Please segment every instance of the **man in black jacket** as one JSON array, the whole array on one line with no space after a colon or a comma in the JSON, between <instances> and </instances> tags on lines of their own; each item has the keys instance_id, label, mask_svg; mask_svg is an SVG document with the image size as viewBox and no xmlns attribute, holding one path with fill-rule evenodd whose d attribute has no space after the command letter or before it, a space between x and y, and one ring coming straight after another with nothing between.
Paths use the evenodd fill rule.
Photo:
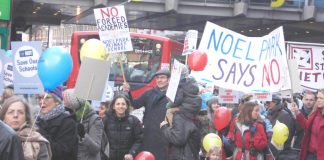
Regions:
<instances>
[{"instance_id":1,"label":"man in black jacket","mask_svg":"<svg viewBox=\"0 0 324 160\"><path fill-rule=\"evenodd\" d=\"M129 94L132 106L136 109L144 106L145 110L143 119L144 131L143 129L144 135L142 146L142 150L149 151L154 155L156 160L166 160L168 144L166 140L162 135L160 128L160 123L165 119L166 111L166 105L168 101L165 95L168 87L170 75L171 75L170 71L166 69L162 69L155 73L156 83L156 87L153 88L146 91L137 99L132 99L131 94ZM130 87L128 83L124 83L123 87L123 91L128 92L130 91Z\"/></svg>"},{"instance_id":2,"label":"man in black jacket","mask_svg":"<svg viewBox=\"0 0 324 160\"><path fill-rule=\"evenodd\" d=\"M8 126L0 120L0 159L3 160L23 160L24 158L23 151L20 139L16 134L14 130L13 130Z\"/></svg>"}]
</instances>

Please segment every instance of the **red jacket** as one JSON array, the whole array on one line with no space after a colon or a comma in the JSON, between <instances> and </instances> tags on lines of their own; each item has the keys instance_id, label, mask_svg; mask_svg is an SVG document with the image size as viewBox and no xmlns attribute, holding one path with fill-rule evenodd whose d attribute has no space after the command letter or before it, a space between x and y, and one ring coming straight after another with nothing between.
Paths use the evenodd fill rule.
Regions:
<instances>
[{"instance_id":1,"label":"red jacket","mask_svg":"<svg viewBox=\"0 0 324 160\"><path fill-rule=\"evenodd\" d=\"M305 160L306 159L312 132L311 130L313 122L317 114L318 116L318 114L323 117L324 119L323 115L321 115L321 111L319 110L317 110L317 111L311 114L307 120L302 113L299 113L296 118L302 128L304 129L305 133L304 137L302 141L301 146L300 158L301 160ZM318 136L317 137L318 146L317 155L317 159L319 160L323 160L324 158L324 123L322 123L318 126L320 129L320 131ZM321 122L323 122L322 120Z\"/></svg>"},{"instance_id":2,"label":"red jacket","mask_svg":"<svg viewBox=\"0 0 324 160\"><path fill-rule=\"evenodd\" d=\"M241 133L245 132L245 137L244 135L245 141L245 150L250 150L252 146L254 146L256 150L260 152L266 148L268 144L268 142L267 138L263 124L256 122L254 125L256 129L256 131L253 138L253 141L251 141L251 134L249 129L248 128ZM242 148L242 136L240 132L240 131L237 130L241 127L231 127L228 135L228 139L229 138L235 139L234 140L236 148L239 148L239 150L235 158L234 156L233 159L237 160L241 160L242 153L240 149ZM250 160L256 160L256 156L254 156L250 155ZM237 121L236 123L240 125ZM235 137L230 137L233 136Z\"/></svg>"}]
</instances>

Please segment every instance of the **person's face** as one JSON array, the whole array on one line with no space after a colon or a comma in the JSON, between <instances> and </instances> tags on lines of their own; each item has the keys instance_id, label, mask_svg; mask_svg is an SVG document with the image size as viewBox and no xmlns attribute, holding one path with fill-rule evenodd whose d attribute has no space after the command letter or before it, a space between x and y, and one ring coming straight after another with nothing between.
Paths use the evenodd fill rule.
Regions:
<instances>
[{"instance_id":1,"label":"person's face","mask_svg":"<svg viewBox=\"0 0 324 160\"><path fill-rule=\"evenodd\" d=\"M317 97L317 101L316 101L318 109L319 108L320 108L324 109L324 94L320 92L318 92Z\"/></svg>"},{"instance_id":2,"label":"person's face","mask_svg":"<svg viewBox=\"0 0 324 160\"><path fill-rule=\"evenodd\" d=\"M259 105L255 105L257 106L254 106L252 113L252 118L255 120L258 118L260 109Z\"/></svg>"},{"instance_id":3,"label":"person's face","mask_svg":"<svg viewBox=\"0 0 324 160\"><path fill-rule=\"evenodd\" d=\"M216 109L220 107L221 106L217 103L213 103L212 105L211 103L211 107L213 111L214 113Z\"/></svg>"},{"instance_id":4,"label":"person's face","mask_svg":"<svg viewBox=\"0 0 324 160\"><path fill-rule=\"evenodd\" d=\"M209 160L221 160L221 157L219 156L220 155L215 152L212 152L209 157Z\"/></svg>"},{"instance_id":5,"label":"person's face","mask_svg":"<svg viewBox=\"0 0 324 160\"><path fill-rule=\"evenodd\" d=\"M125 116L125 112L127 109L127 104L124 98L118 98L115 102L113 109L114 109L117 116L119 117L123 117Z\"/></svg>"},{"instance_id":6,"label":"person's face","mask_svg":"<svg viewBox=\"0 0 324 160\"><path fill-rule=\"evenodd\" d=\"M26 120L25 107L23 103L21 102L13 102L9 107L5 115L4 122L9 125L9 126L15 130L17 130L24 124Z\"/></svg>"},{"instance_id":7,"label":"person's face","mask_svg":"<svg viewBox=\"0 0 324 160\"><path fill-rule=\"evenodd\" d=\"M100 105L98 112L99 116L100 118L101 116L101 118L105 116L106 109L105 105Z\"/></svg>"},{"instance_id":8,"label":"person's face","mask_svg":"<svg viewBox=\"0 0 324 160\"><path fill-rule=\"evenodd\" d=\"M157 87L163 90L166 89L167 89L169 81L169 78L165 75L160 75L156 76L156 79Z\"/></svg>"},{"instance_id":9,"label":"person's face","mask_svg":"<svg viewBox=\"0 0 324 160\"><path fill-rule=\"evenodd\" d=\"M49 113L54 107L58 105L58 102L56 102L52 94L48 94L44 99L44 95L46 94L40 94L39 96L38 94L39 105L41 108L41 112L44 113Z\"/></svg>"},{"instance_id":10,"label":"person's face","mask_svg":"<svg viewBox=\"0 0 324 160\"><path fill-rule=\"evenodd\" d=\"M306 94L303 98L303 102L304 106L310 109L311 107L312 109L315 103L315 96L311 94Z\"/></svg>"},{"instance_id":11,"label":"person's face","mask_svg":"<svg viewBox=\"0 0 324 160\"><path fill-rule=\"evenodd\" d=\"M271 109L275 107L276 103L272 101L270 102L266 102L265 106L266 106L267 109Z\"/></svg>"}]
</instances>

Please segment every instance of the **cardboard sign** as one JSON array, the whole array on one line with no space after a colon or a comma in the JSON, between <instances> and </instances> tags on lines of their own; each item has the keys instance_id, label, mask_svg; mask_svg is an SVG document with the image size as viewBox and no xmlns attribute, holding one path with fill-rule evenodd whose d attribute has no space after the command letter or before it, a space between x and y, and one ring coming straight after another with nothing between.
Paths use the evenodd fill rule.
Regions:
<instances>
[{"instance_id":1,"label":"cardboard sign","mask_svg":"<svg viewBox=\"0 0 324 160\"><path fill-rule=\"evenodd\" d=\"M101 101L104 90L104 86L105 86L110 69L110 61L106 61L94 59L86 57L84 57L84 58L81 65L78 77L75 88L75 91L76 97L82 98L88 100L94 100Z\"/></svg>"},{"instance_id":2,"label":"cardboard sign","mask_svg":"<svg viewBox=\"0 0 324 160\"><path fill-rule=\"evenodd\" d=\"M186 34L184 42L184 46L182 55L186 55L190 54L195 50L196 50L197 41L198 37L198 31L196 30L188 30L188 32Z\"/></svg>"},{"instance_id":3,"label":"cardboard sign","mask_svg":"<svg viewBox=\"0 0 324 160\"><path fill-rule=\"evenodd\" d=\"M171 71L171 75L170 80L166 94L167 98L168 97L173 103L174 101L178 87L181 75L182 69L184 65L178 61L176 60L174 60L174 63Z\"/></svg>"},{"instance_id":4,"label":"cardboard sign","mask_svg":"<svg viewBox=\"0 0 324 160\"><path fill-rule=\"evenodd\" d=\"M94 9L94 14L97 27L99 34L100 39L106 46L107 52L110 53L115 53L119 52L132 51L133 49L131 40L130 36L128 23L126 17L124 6L115 6L111 7L108 7L104 8Z\"/></svg>"},{"instance_id":5,"label":"cardboard sign","mask_svg":"<svg viewBox=\"0 0 324 160\"><path fill-rule=\"evenodd\" d=\"M228 104L237 103L235 104L239 103L239 98L240 93L237 91L236 91L229 89L219 88L219 93L218 97L219 99L219 103L224 103Z\"/></svg>"},{"instance_id":6,"label":"cardboard sign","mask_svg":"<svg viewBox=\"0 0 324 160\"><path fill-rule=\"evenodd\" d=\"M213 82L217 86L225 88L249 93L260 92L276 92L282 90L290 89L291 87L288 67L286 55L283 28L279 27L267 35L260 37L248 37L209 22L207 22L199 47L199 50L207 53L208 59L208 63L203 71L193 71L191 74L199 81Z\"/></svg>"},{"instance_id":7,"label":"cardboard sign","mask_svg":"<svg viewBox=\"0 0 324 160\"><path fill-rule=\"evenodd\" d=\"M319 89L324 88L324 54L324 45L322 44L304 43L292 42L288 42L287 46L288 54L288 59L295 59L297 62L297 66L298 70L292 74L292 79L297 81L298 79L303 90L308 90L315 91ZM298 86L296 86L297 88L297 92L298 90Z\"/></svg>"},{"instance_id":8,"label":"cardboard sign","mask_svg":"<svg viewBox=\"0 0 324 160\"><path fill-rule=\"evenodd\" d=\"M37 94L43 92L44 90L43 86L38 76L38 61L42 50L41 47L41 42L37 41L33 41L35 42L12 42L11 45L13 49L12 51L13 55L13 61L14 83L14 91L15 93L24 94Z\"/></svg>"}]
</instances>

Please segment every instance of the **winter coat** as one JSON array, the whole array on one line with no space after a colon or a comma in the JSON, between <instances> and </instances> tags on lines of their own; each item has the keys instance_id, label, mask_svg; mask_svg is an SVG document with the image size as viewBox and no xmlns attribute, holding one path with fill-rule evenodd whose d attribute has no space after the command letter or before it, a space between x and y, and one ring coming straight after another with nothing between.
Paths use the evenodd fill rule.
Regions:
<instances>
[{"instance_id":1,"label":"winter coat","mask_svg":"<svg viewBox=\"0 0 324 160\"><path fill-rule=\"evenodd\" d=\"M200 148L201 138L199 127L199 122L198 124L196 119L195 121L193 116L192 118L190 113L189 116L182 112L178 112L174 114L173 119L173 123L172 127L165 125L161 128L164 137L166 138L170 145L169 154L169 160L198 160L199 158L199 152Z\"/></svg>"},{"instance_id":2,"label":"winter coat","mask_svg":"<svg viewBox=\"0 0 324 160\"><path fill-rule=\"evenodd\" d=\"M85 128L86 133L82 141L79 140L78 147L77 159L80 160L100 160L100 156L101 142L103 131L103 124L101 120L94 110L90 109L88 113L84 116L82 123Z\"/></svg>"},{"instance_id":3,"label":"winter coat","mask_svg":"<svg viewBox=\"0 0 324 160\"><path fill-rule=\"evenodd\" d=\"M309 147L309 144L311 139L313 123L316 116L321 116L321 118L324 118L319 109L311 114L307 120L302 113L299 113L296 117L297 120L300 125L305 131L305 135L302 141L301 146L300 158L301 160L305 160L306 159ZM316 136L318 141L317 140L318 145L317 147L318 149L316 155L317 155L317 159L320 160L324 159L324 149L323 151L324 145L324 123L322 123L318 126L319 128L319 135Z\"/></svg>"},{"instance_id":4,"label":"winter coat","mask_svg":"<svg viewBox=\"0 0 324 160\"><path fill-rule=\"evenodd\" d=\"M0 120L0 159L3 160L23 160L24 158L23 151L20 139L13 129L8 126Z\"/></svg>"},{"instance_id":5,"label":"winter coat","mask_svg":"<svg viewBox=\"0 0 324 160\"><path fill-rule=\"evenodd\" d=\"M287 112L283 107L284 107L282 103L279 103L270 110L268 110L267 118L269 119L273 127L275 125L276 121L277 120L282 123L283 123L288 127L289 131L289 135L287 140L284 145L284 149L290 148L292 139L294 135L295 131L295 121L294 117Z\"/></svg>"},{"instance_id":6,"label":"winter coat","mask_svg":"<svg viewBox=\"0 0 324 160\"><path fill-rule=\"evenodd\" d=\"M297 122L296 126L296 130L295 137L296 135L294 142L293 147L299 149L301 148L301 142L304 136L304 130ZM310 114L306 113L306 112L304 108L304 106L301 110L300 108L300 111L304 116L307 120L309 115Z\"/></svg>"},{"instance_id":7,"label":"winter coat","mask_svg":"<svg viewBox=\"0 0 324 160\"><path fill-rule=\"evenodd\" d=\"M66 113L63 113L59 115L59 116L49 120L44 120L40 119L37 123L38 123L39 131L50 143L51 148L53 156L52 155L52 160L75 160L77 155L78 138L77 135L76 123L72 116Z\"/></svg>"},{"instance_id":8,"label":"winter coat","mask_svg":"<svg viewBox=\"0 0 324 160\"><path fill-rule=\"evenodd\" d=\"M242 154L243 154L242 150L243 146L243 136L244 134L244 138L245 142L244 141L245 156L248 157L249 155L249 160L256 160L257 158L256 156L252 155L251 154L252 148L255 148L257 152L262 153L263 153L263 150L267 147L268 143L268 141L263 124L259 122L254 122L253 126L255 130L254 136L251 136L251 131L249 126L243 125L240 123L236 121L235 123L235 127L231 127L231 128L228 135L230 136L229 138L233 140L235 144L236 147L233 154L233 159L237 160L241 160Z\"/></svg>"},{"instance_id":9,"label":"winter coat","mask_svg":"<svg viewBox=\"0 0 324 160\"><path fill-rule=\"evenodd\" d=\"M200 111L202 103L202 100L200 96L198 96L199 90L198 84L194 78L187 78L185 79L184 79L179 82L179 86L175 97L173 105L170 107L179 107L180 109L184 109L196 114Z\"/></svg>"},{"instance_id":10,"label":"winter coat","mask_svg":"<svg viewBox=\"0 0 324 160\"><path fill-rule=\"evenodd\" d=\"M39 133L35 131L32 131L31 135L29 126L25 125L26 126L23 126L21 130L18 131L18 134L22 143L24 154L25 160L51 160L52 154L49 142Z\"/></svg>"},{"instance_id":11,"label":"winter coat","mask_svg":"<svg viewBox=\"0 0 324 160\"><path fill-rule=\"evenodd\" d=\"M168 146L166 145L168 144L166 140L162 135L160 128L160 123L165 119L166 113L166 105L168 101L165 95L165 91L162 92L159 88L155 87L151 89L144 92L138 99L134 100L131 99L131 102L134 108L139 108L143 106L145 107L145 110L143 120L144 129L143 130L144 136L142 145L142 149L150 152L154 155L156 160L166 160L167 150Z\"/></svg>"},{"instance_id":12,"label":"winter coat","mask_svg":"<svg viewBox=\"0 0 324 160\"><path fill-rule=\"evenodd\" d=\"M104 122L104 130L108 138L110 147L109 150L109 159L112 160L122 160L124 159L124 155L129 154L130 154L135 158L136 155L139 151L142 142L143 136L142 124L141 123L136 117L132 115L126 114L125 117L120 118L116 116L115 112L109 111L111 112L107 112L103 122Z\"/></svg>"}]
</instances>

